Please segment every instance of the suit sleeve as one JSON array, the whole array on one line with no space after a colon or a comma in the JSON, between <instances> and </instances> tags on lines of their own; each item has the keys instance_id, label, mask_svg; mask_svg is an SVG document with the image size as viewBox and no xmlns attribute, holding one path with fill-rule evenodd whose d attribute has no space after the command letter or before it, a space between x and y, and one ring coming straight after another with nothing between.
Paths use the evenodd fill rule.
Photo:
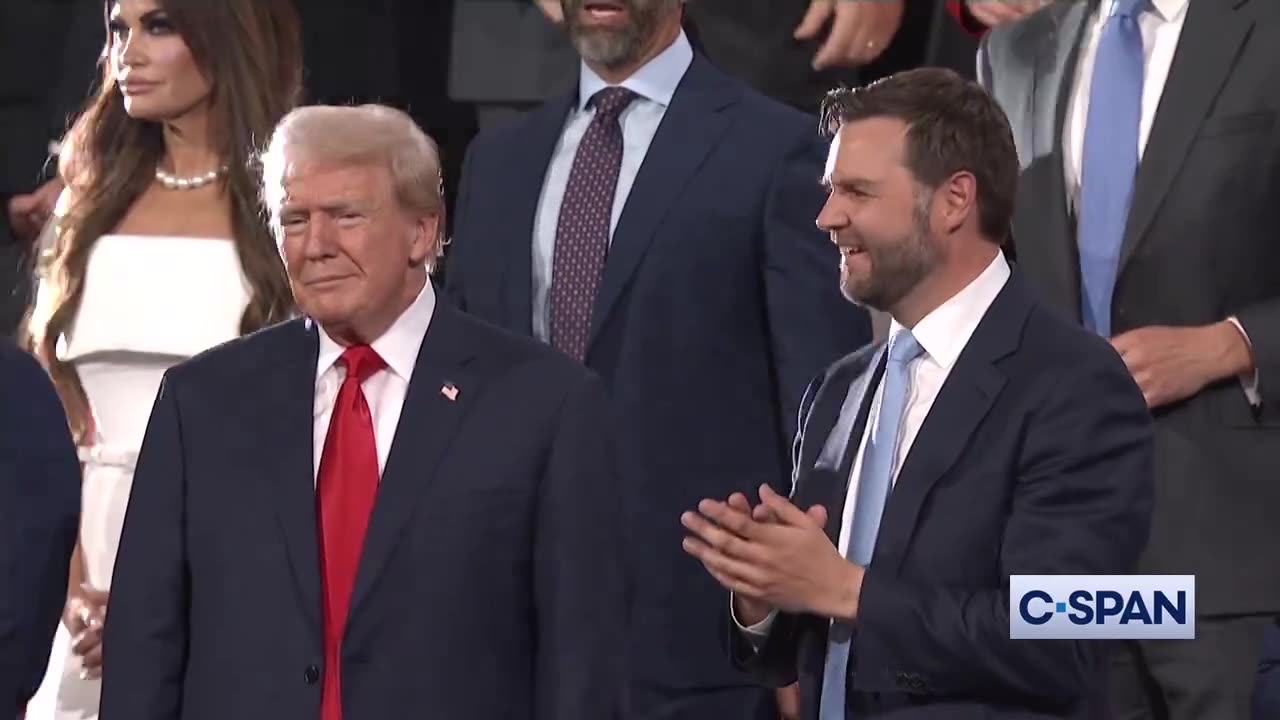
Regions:
<instances>
[{"instance_id":1,"label":"suit sleeve","mask_svg":"<svg viewBox=\"0 0 1280 720\"><path fill-rule=\"evenodd\" d=\"M796 413L806 385L829 364L869 343L873 337L869 313L843 298L839 284L839 253L828 237L814 225L827 196L819 184L825 163L826 148L815 132L805 134L792 147L776 171L765 211L765 257L763 271L775 377L781 408L781 424L787 441L796 434Z\"/></svg>"},{"instance_id":2,"label":"suit sleeve","mask_svg":"<svg viewBox=\"0 0 1280 720\"><path fill-rule=\"evenodd\" d=\"M176 720L180 715L188 643L187 612L189 597L189 577L186 562L185 521L185 465L178 389L171 375L166 375L154 406L139 455L113 576L107 621L104 626L101 713L104 718L128 718L132 720Z\"/></svg>"},{"instance_id":3,"label":"suit sleeve","mask_svg":"<svg viewBox=\"0 0 1280 720\"><path fill-rule=\"evenodd\" d=\"M999 553L1005 587L986 590L953 589L897 577L870 566L864 578L856 639L858 665L887 669L887 674L854 677L859 689L893 691L895 675L904 673L919 677L921 694L986 693L994 696L1038 698L1071 706L1087 693L1096 679L1102 659L1099 642L1054 640L1030 642L1010 639L1008 576L1026 574L1123 574L1132 572L1148 536L1154 484L1152 422L1141 395L1117 356L1110 354L1099 361L1082 358L1073 377L1052 377L1052 386L1028 401L1034 409L1027 419L1017 479Z\"/></svg>"},{"instance_id":4,"label":"suit sleeve","mask_svg":"<svg viewBox=\"0 0 1280 720\"><path fill-rule=\"evenodd\" d=\"M731 663L752 674L767 687L780 688L794 683L798 678L798 665L800 636L806 622L812 622L811 618L775 611L764 621L750 629L742 626L733 613L733 593L729 593L729 607L726 612L728 620L728 647ZM792 447L793 485L790 496L795 497L795 479L800 474L793 469L800 468L804 452L804 438L806 421L818 393L825 381L825 374L813 380L803 394L796 422L798 428Z\"/></svg>"},{"instance_id":5,"label":"suit sleeve","mask_svg":"<svg viewBox=\"0 0 1280 720\"><path fill-rule=\"evenodd\" d=\"M1280 296L1245 308L1236 314L1236 318L1245 331L1250 344L1258 379L1258 391L1264 406L1274 408L1280 403Z\"/></svg>"},{"instance_id":6,"label":"suit sleeve","mask_svg":"<svg viewBox=\"0 0 1280 720\"><path fill-rule=\"evenodd\" d=\"M990 58L990 54L989 41L990 35L986 35L980 40L975 60L976 62L976 81L990 94L994 96L994 92L993 73Z\"/></svg>"},{"instance_id":7,"label":"suit sleeve","mask_svg":"<svg viewBox=\"0 0 1280 720\"><path fill-rule=\"evenodd\" d=\"M15 361L3 363L5 376L0 381L0 434L0 520L0 717L13 717L37 690L46 667L53 637L65 602L69 565L78 530L81 485L79 465L62 406L47 376L35 360L11 347L0 349L0 359L12 354Z\"/></svg>"},{"instance_id":8,"label":"suit sleeve","mask_svg":"<svg viewBox=\"0 0 1280 720\"><path fill-rule=\"evenodd\" d=\"M562 409L540 493L534 549L537 656L535 665L537 720L606 720L619 716L623 679L624 628L627 617L620 527L621 507L605 392L600 381L593 376L573 390Z\"/></svg>"},{"instance_id":9,"label":"suit sleeve","mask_svg":"<svg viewBox=\"0 0 1280 720\"><path fill-rule=\"evenodd\" d=\"M476 145L474 140L465 153L462 165L457 198L455 204L453 232L444 262L444 280L446 292L460 310L466 311L466 274L468 270L466 248L471 223L470 204L471 185L474 172Z\"/></svg>"}]
</instances>

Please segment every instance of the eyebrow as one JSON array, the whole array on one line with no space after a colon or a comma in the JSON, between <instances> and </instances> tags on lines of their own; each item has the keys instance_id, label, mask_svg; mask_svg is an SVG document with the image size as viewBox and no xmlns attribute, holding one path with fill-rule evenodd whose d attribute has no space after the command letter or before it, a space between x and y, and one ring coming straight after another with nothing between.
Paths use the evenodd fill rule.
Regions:
<instances>
[{"instance_id":1,"label":"eyebrow","mask_svg":"<svg viewBox=\"0 0 1280 720\"><path fill-rule=\"evenodd\" d=\"M317 211L332 215L350 211L363 212L368 211L368 206L364 203L352 200L339 200L317 205L312 208L304 206L291 205L286 201L280 211L280 216Z\"/></svg>"},{"instance_id":2,"label":"eyebrow","mask_svg":"<svg viewBox=\"0 0 1280 720\"><path fill-rule=\"evenodd\" d=\"M162 8L155 8L144 13L139 19L139 23L146 23L161 19L167 19L167 12ZM108 25L114 25L125 24L126 22L122 16L122 12L119 4L116 4L108 18Z\"/></svg>"},{"instance_id":3,"label":"eyebrow","mask_svg":"<svg viewBox=\"0 0 1280 720\"><path fill-rule=\"evenodd\" d=\"M828 191L838 188L844 190L854 190L865 191L873 189L878 184L874 181L866 178L833 178L829 176L824 176L820 181L820 185Z\"/></svg>"}]
</instances>

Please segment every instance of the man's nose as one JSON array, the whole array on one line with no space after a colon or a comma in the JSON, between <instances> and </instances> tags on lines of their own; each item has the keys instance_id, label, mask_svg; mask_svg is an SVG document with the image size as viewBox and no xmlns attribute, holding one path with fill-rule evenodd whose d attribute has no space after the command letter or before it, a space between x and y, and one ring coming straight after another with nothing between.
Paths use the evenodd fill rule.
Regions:
<instances>
[{"instance_id":1,"label":"man's nose","mask_svg":"<svg viewBox=\"0 0 1280 720\"><path fill-rule=\"evenodd\" d=\"M847 226L848 222L847 214L840 209L835 201L834 197L828 197L817 217L815 223L818 228L826 232L833 232L843 227Z\"/></svg>"}]
</instances>

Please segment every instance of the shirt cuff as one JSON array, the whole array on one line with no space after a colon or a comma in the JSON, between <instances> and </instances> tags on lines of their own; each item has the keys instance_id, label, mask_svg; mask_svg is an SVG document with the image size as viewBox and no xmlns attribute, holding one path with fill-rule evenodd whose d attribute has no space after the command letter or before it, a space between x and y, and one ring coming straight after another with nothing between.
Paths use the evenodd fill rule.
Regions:
<instances>
[{"instance_id":1,"label":"shirt cuff","mask_svg":"<svg viewBox=\"0 0 1280 720\"><path fill-rule=\"evenodd\" d=\"M749 626L743 625L736 615L736 611L734 607L734 595L730 593L730 614L737 629L745 635L754 648L758 649L766 638L771 627L776 618L777 610L772 611L763 619L759 622Z\"/></svg>"},{"instance_id":2,"label":"shirt cuff","mask_svg":"<svg viewBox=\"0 0 1280 720\"><path fill-rule=\"evenodd\" d=\"M1262 403L1262 398L1259 389L1259 372L1255 369L1252 373L1243 375L1239 378L1243 389L1250 404L1258 408ZM1247 333L1237 318L1233 316L1227 319L1238 330L1248 346L1252 348L1251 342Z\"/></svg>"}]
</instances>

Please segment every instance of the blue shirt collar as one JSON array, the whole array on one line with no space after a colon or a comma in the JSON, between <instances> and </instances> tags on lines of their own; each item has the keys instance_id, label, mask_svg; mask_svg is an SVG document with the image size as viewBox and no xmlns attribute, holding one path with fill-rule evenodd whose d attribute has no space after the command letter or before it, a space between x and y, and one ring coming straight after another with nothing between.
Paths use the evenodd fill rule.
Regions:
<instances>
[{"instance_id":1,"label":"blue shirt collar","mask_svg":"<svg viewBox=\"0 0 1280 720\"><path fill-rule=\"evenodd\" d=\"M631 90L640 96L665 107L669 105L678 86L693 60L693 50L685 34L682 30L675 41L664 50L622 82L620 86ZM592 96L609 85L582 61L581 66L577 110L583 110Z\"/></svg>"}]
</instances>

